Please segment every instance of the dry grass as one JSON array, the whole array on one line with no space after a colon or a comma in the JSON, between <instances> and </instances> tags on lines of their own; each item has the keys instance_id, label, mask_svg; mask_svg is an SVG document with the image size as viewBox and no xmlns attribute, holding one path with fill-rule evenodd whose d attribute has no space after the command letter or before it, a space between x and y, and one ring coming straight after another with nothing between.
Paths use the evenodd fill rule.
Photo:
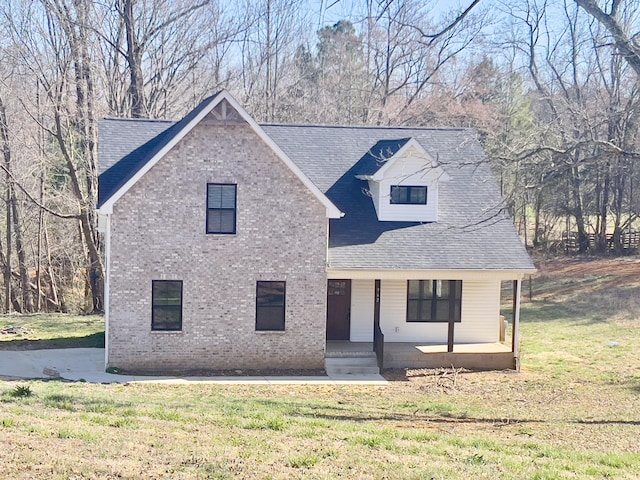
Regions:
<instances>
[{"instance_id":1,"label":"dry grass","mask_svg":"<svg viewBox=\"0 0 640 480\"><path fill-rule=\"evenodd\" d=\"M154 385L97 385L57 382L0 382L0 478L131 478L320 478L470 478L485 479L640 478L640 322L633 293L640 287L640 267L626 259L622 261L585 262L583 266L560 262L544 264L534 282L534 298L523 306L523 371L518 374L510 372L458 373L453 382L441 372L414 370L394 373L399 380L385 387L310 385L288 386ZM17 385L28 385L34 395L22 397L11 394Z\"/></svg>"}]
</instances>

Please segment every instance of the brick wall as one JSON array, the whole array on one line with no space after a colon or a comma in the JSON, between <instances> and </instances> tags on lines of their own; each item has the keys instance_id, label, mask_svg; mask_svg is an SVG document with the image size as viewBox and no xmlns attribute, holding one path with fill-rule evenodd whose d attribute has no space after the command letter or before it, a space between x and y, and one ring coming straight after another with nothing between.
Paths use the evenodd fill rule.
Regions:
<instances>
[{"instance_id":1,"label":"brick wall","mask_svg":"<svg viewBox=\"0 0 640 480\"><path fill-rule=\"evenodd\" d=\"M109 334L108 332L109 366L137 372L180 372L218 369L323 368L326 313L326 261L327 223L324 207L259 138L248 125L215 125L202 123L193 130L115 204L112 218ZM181 332L151 332L151 287L154 280L183 280L183 319ZM207 183L237 183L237 232L234 236L205 234ZM285 332L255 332L255 297L257 280L286 280Z\"/></svg>"}]
</instances>

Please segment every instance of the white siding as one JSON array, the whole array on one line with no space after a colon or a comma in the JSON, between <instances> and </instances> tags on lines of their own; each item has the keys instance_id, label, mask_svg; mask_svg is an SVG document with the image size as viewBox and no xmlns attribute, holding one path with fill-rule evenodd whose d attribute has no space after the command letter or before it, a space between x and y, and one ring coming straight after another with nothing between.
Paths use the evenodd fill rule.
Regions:
<instances>
[{"instance_id":1,"label":"white siding","mask_svg":"<svg viewBox=\"0 0 640 480\"><path fill-rule=\"evenodd\" d=\"M437 170L431 167L429 162L425 158L410 157L406 158L397 158L384 174L384 178L375 188L376 195L374 197L379 220L384 221L437 221L438 205L438 177ZM427 186L427 205L394 205L390 203L390 190L392 185L421 186ZM378 182L369 181L372 195L375 189L371 187Z\"/></svg>"},{"instance_id":2,"label":"white siding","mask_svg":"<svg viewBox=\"0 0 640 480\"><path fill-rule=\"evenodd\" d=\"M350 340L354 342L371 342L373 338L374 297L374 280L353 280L351 287L351 313Z\"/></svg>"},{"instance_id":3,"label":"white siding","mask_svg":"<svg viewBox=\"0 0 640 480\"><path fill-rule=\"evenodd\" d=\"M499 320L500 280L487 280L485 281L463 281L462 302L462 321L455 324L454 337L455 343L474 343L497 342L499 338ZM385 342L410 342L447 343L448 327L447 323L434 323L428 322L422 323L406 322L407 280L382 280L381 285L381 328L385 336Z\"/></svg>"},{"instance_id":4,"label":"white siding","mask_svg":"<svg viewBox=\"0 0 640 480\"><path fill-rule=\"evenodd\" d=\"M500 282L495 280L488 281L469 281L463 282L462 303L462 323L456 324L454 336L456 343L474 343L499 342L499 332Z\"/></svg>"},{"instance_id":5,"label":"white siding","mask_svg":"<svg viewBox=\"0 0 640 480\"><path fill-rule=\"evenodd\" d=\"M439 342L446 341L447 337L447 324L439 323L406 323L406 316L407 288L407 280L382 280L381 285L381 327L382 331L385 336L385 342Z\"/></svg>"},{"instance_id":6,"label":"white siding","mask_svg":"<svg viewBox=\"0 0 640 480\"><path fill-rule=\"evenodd\" d=\"M368 181L369 192L373 201L377 216L380 220L379 206L380 208L380 187L379 182L372 181Z\"/></svg>"}]
</instances>

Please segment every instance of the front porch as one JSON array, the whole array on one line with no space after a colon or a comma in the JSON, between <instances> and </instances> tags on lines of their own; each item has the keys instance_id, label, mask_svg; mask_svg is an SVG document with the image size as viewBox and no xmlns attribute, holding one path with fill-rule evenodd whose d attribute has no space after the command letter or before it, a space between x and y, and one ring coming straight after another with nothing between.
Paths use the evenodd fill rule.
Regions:
<instances>
[{"instance_id":1,"label":"front porch","mask_svg":"<svg viewBox=\"0 0 640 480\"><path fill-rule=\"evenodd\" d=\"M338 358L370 357L374 353L379 368L415 368L462 367L474 370L486 370L519 369L518 354L521 280L513 279L513 313L509 337L505 338L505 318L500 316L501 292L502 283L511 273L497 274L455 273L463 280L412 280L412 277L429 277L429 273L418 273L383 280L367 278L351 279L329 279L327 318L327 344L325 358L330 358L329 363L336 363ZM410 288L417 282L421 293L427 285L429 295L417 302L431 314L417 319L408 317L415 310Z\"/></svg>"},{"instance_id":2,"label":"front porch","mask_svg":"<svg viewBox=\"0 0 640 480\"><path fill-rule=\"evenodd\" d=\"M502 343L480 343L454 344L452 352L448 352L448 344L384 342L383 368L436 368L453 366L457 368L463 367L474 370L493 370L512 369L516 368L516 361L511 347ZM327 341L325 356L329 358L334 357L357 357L365 355L370 355L373 350L373 342Z\"/></svg>"}]
</instances>

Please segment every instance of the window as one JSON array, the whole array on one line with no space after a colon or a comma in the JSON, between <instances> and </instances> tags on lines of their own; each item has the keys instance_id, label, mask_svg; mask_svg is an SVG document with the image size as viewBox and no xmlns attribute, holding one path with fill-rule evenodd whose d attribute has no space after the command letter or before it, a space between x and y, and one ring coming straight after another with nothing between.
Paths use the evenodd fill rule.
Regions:
<instances>
[{"instance_id":1,"label":"window","mask_svg":"<svg viewBox=\"0 0 640 480\"><path fill-rule=\"evenodd\" d=\"M256 306L256 330L261 331L285 331L285 300L286 282L280 281L257 281Z\"/></svg>"},{"instance_id":2,"label":"window","mask_svg":"<svg viewBox=\"0 0 640 480\"><path fill-rule=\"evenodd\" d=\"M207 209L206 232L210 234L234 234L236 231L236 192L237 186L234 184L207 184Z\"/></svg>"},{"instance_id":3,"label":"window","mask_svg":"<svg viewBox=\"0 0 640 480\"><path fill-rule=\"evenodd\" d=\"M182 328L182 290L183 282L179 280L152 280L152 330L169 331L180 331Z\"/></svg>"},{"instance_id":4,"label":"window","mask_svg":"<svg viewBox=\"0 0 640 480\"><path fill-rule=\"evenodd\" d=\"M462 281L458 280L408 280L407 308L407 322L449 322L451 318L456 322L461 322L461 301Z\"/></svg>"},{"instance_id":5,"label":"window","mask_svg":"<svg viewBox=\"0 0 640 480\"><path fill-rule=\"evenodd\" d=\"M399 186L391 186L391 204L410 204L427 205L427 186Z\"/></svg>"}]
</instances>

